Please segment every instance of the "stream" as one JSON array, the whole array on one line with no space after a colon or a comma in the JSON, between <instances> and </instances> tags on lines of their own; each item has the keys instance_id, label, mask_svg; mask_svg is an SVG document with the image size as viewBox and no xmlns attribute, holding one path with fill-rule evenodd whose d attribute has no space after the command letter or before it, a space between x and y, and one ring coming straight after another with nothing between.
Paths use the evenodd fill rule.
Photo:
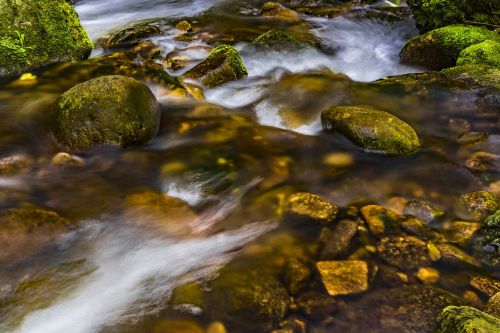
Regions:
<instances>
[{"instance_id":1,"label":"stream","mask_svg":"<svg viewBox=\"0 0 500 333\"><path fill-rule=\"evenodd\" d=\"M301 24L268 22L257 17L262 1L170 0L79 0L74 4L83 25L96 45L92 58L109 52L98 44L113 33L142 22L159 26L163 34L145 38L159 47L163 57L173 53L191 59L185 68L168 73L178 76L204 59L215 41L231 41L240 53L249 75L241 80L204 90L205 100L166 96L156 84L149 85L163 107L160 133L150 144L139 148L102 147L77 155L82 166L63 168L54 167L53 156L62 150L54 142L45 116L58 95L68 89L79 74L59 76L58 67L49 67L34 85L18 81L0 84L0 158L14 156L26 162L27 167L16 176L0 176L0 210L26 206L48 207L66 219L69 227L61 231L51 226L41 238L46 243L30 252L0 249L0 333L131 333L224 332L204 330L215 321L225 321L215 313L215 304L177 301L180 287L198 285L193 299L212 293L211 282L226 270L266 266L275 276L289 257L315 253L322 225L282 223L282 201L285 195L298 191L314 193L343 208L373 203L396 209L400 198L427 200L446 213L441 223L432 226L441 231L447 221L454 221L455 200L461 193L498 188L498 169L478 174L464 164L473 152L498 150L498 115L494 104L485 103L473 92L463 92L437 85L406 90L378 85L373 82L391 76L422 72L426 69L400 64L399 52L407 40L418 34L412 15L395 11L388 2L354 6L333 17L301 14ZM344 105L369 105L386 110L412 125L424 146L413 156L396 156L368 153L339 134L323 132L319 115L327 106ZM249 43L258 35L274 27L294 32L305 28L315 46L293 51L254 50ZM495 268L451 267L437 263L441 278L439 287L462 296L470 276L479 271L498 275ZM196 39L179 41L175 24L184 18L194 24ZM329 329L331 321L305 317L313 332L348 332ZM158 192L152 208L142 209L135 193ZM175 212L165 212L157 206L167 197ZM383 288L374 283L373 293ZM346 315L343 320L361 321ZM462 144L467 140L477 145ZM314 288L321 290L315 279Z\"/></svg>"}]
</instances>

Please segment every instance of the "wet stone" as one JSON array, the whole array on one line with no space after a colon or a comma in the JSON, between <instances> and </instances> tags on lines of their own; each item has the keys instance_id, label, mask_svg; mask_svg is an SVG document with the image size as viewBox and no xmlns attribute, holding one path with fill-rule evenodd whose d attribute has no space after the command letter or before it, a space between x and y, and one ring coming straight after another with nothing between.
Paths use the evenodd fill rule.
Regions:
<instances>
[{"instance_id":1,"label":"wet stone","mask_svg":"<svg viewBox=\"0 0 500 333\"><path fill-rule=\"evenodd\" d=\"M471 219L474 221L481 221L488 216L494 213L498 209L497 199L494 194L490 193L486 191L478 191L462 194L459 198L456 207L457 214L462 218L466 220Z\"/></svg>"},{"instance_id":2,"label":"wet stone","mask_svg":"<svg viewBox=\"0 0 500 333\"><path fill-rule=\"evenodd\" d=\"M459 248L450 244L446 244L438 244L436 245L440 252L441 256L441 262L450 265L467 265L480 266L479 261Z\"/></svg>"},{"instance_id":3,"label":"wet stone","mask_svg":"<svg viewBox=\"0 0 500 333\"><path fill-rule=\"evenodd\" d=\"M357 221L347 220L341 220L332 229L326 228L322 229L320 237L320 243L322 246L319 258L322 260L326 260L339 259L343 256L347 255L352 240L358 231L358 227L359 223Z\"/></svg>"},{"instance_id":4,"label":"wet stone","mask_svg":"<svg viewBox=\"0 0 500 333\"><path fill-rule=\"evenodd\" d=\"M496 279L492 277L484 276L476 276L471 279L470 284L470 285L484 294L490 297L491 297L500 292L500 280Z\"/></svg>"},{"instance_id":5,"label":"wet stone","mask_svg":"<svg viewBox=\"0 0 500 333\"><path fill-rule=\"evenodd\" d=\"M261 10L261 14L263 17L267 17L281 20L289 22L296 22L300 21L300 17L298 13L278 3L274 2L267 2L262 6Z\"/></svg>"},{"instance_id":6,"label":"wet stone","mask_svg":"<svg viewBox=\"0 0 500 333\"><path fill-rule=\"evenodd\" d=\"M488 302L485 307L484 312L489 314L498 318L500 318L500 292L497 292L497 293L489 298Z\"/></svg>"},{"instance_id":7,"label":"wet stone","mask_svg":"<svg viewBox=\"0 0 500 333\"><path fill-rule=\"evenodd\" d=\"M53 157L51 161L52 165L59 167L80 167L85 165L85 161L81 158L75 155L69 154L64 152L60 152Z\"/></svg>"},{"instance_id":8,"label":"wet stone","mask_svg":"<svg viewBox=\"0 0 500 333\"><path fill-rule=\"evenodd\" d=\"M309 291L300 294L295 301L298 307L299 311L307 316L307 317L320 320L329 316L343 306L343 301L332 297L323 293L316 291Z\"/></svg>"},{"instance_id":9,"label":"wet stone","mask_svg":"<svg viewBox=\"0 0 500 333\"><path fill-rule=\"evenodd\" d=\"M411 215L419 218L428 223L432 222L440 218L444 215L444 211L428 202L423 200L410 200L407 204L404 210L404 214Z\"/></svg>"},{"instance_id":10,"label":"wet stone","mask_svg":"<svg viewBox=\"0 0 500 333\"><path fill-rule=\"evenodd\" d=\"M13 156L5 157L0 159L0 176L12 176L17 174L21 174L29 171L29 167L33 164L33 160L27 156L21 155L15 155Z\"/></svg>"},{"instance_id":11,"label":"wet stone","mask_svg":"<svg viewBox=\"0 0 500 333\"><path fill-rule=\"evenodd\" d=\"M427 240L438 241L444 241L445 239L443 235L439 231L434 229L430 227L423 221L417 218L410 218L402 222L402 228L409 233L417 236L418 238Z\"/></svg>"},{"instance_id":12,"label":"wet stone","mask_svg":"<svg viewBox=\"0 0 500 333\"><path fill-rule=\"evenodd\" d=\"M368 290L368 266L365 261L349 260L345 260L343 261L322 261L317 263L316 266L319 272L322 282L330 296L347 295L357 294Z\"/></svg>"},{"instance_id":13,"label":"wet stone","mask_svg":"<svg viewBox=\"0 0 500 333\"><path fill-rule=\"evenodd\" d=\"M439 271L433 268L429 267L423 267L418 270L417 275L418 278L422 283L427 284L434 284L438 282L440 277Z\"/></svg>"},{"instance_id":14,"label":"wet stone","mask_svg":"<svg viewBox=\"0 0 500 333\"><path fill-rule=\"evenodd\" d=\"M160 28L156 26L148 24L139 25L125 29L114 34L109 39L104 42L104 47L109 48L115 47L120 45L124 45L136 43L141 39L152 36L161 34L162 32Z\"/></svg>"},{"instance_id":15,"label":"wet stone","mask_svg":"<svg viewBox=\"0 0 500 333\"><path fill-rule=\"evenodd\" d=\"M481 224L480 223L461 221L455 221L446 225L445 233L447 238L447 242L458 244L462 246L466 246L470 241L476 231L480 228Z\"/></svg>"},{"instance_id":16,"label":"wet stone","mask_svg":"<svg viewBox=\"0 0 500 333\"><path fill-rule=\"evenodd\" d=\"M377 247L377 252L379 257L389 264L398 268L404 271L414 271L421 267L425 267L431 265L431 260L428 253L427 247L425 242L412 236L405 236L401 237L385 237L381 239Z\"/></svg>"},{"instance_id":17,"label":"wet stone","mask_svg":"<svg viewBox=\"0 0 500 333\"><path fill-rule=\"evenodd\" d=\"M370 230L373 235L380 237L387 234L394 234L399 232L401 223L404 219L404 216L400 215L393 211L380 206L374 205L364 206L361 210L361 214L367 223Z\"/></svg>"},{"instance_id":18,"label":"wet stone","mask_svg":"<svg viewBox=\"0 0 500 333\"><path fill-rule=\"evenodd\" d=\"M310 279L312 274L310 269L308 265L302 261L296 258L291 258L287 263L284 268L284 272L283 277L284 283L291 295L297 295L308 283Z\"/></svg>"},{"instance_id":19,"label":"wet stone","mask_svg":"<svg viewBox=\"0 0 500 333\"><path fill-rule=\"evenodd\" d=\"M325 199L317 195L304 192L299 192L291 195L288 200L288 207L287 212L292 215L303 217L320 222L327 223L334 220L338 212L338 208L334 205L330 203Z\"/></svg>"},{"instance_id":20,"label":"wet stone","mask_svg":"<svg viewBox=\"0 0 500 333\"><path fill-rule=\"evenodd\" d=\"M494 317L488 314L474 308L466 306L449 306L441 312L437 319L437 326L434 333L490 333L497 332L500 327L500 319Z\"/></svg>"}]
</instances>

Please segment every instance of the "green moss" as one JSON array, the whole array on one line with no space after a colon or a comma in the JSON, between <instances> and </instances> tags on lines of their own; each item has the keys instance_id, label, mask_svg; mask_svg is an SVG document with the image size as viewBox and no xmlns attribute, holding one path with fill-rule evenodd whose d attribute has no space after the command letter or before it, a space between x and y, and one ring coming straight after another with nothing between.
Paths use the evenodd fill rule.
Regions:
<instances>
[{"instance_id":1,"label":"green moss","mask_svg":"<svg viewBox=\"0 0 500 333\"><path fill-rule=\"evenodd\" d=\"M411 154L421 146L417 135L413 129L407 124L398 118L386 112L367 107L353 106L336 106L328 109L322 112L321 117L323 128L327 130L338 130L351 140L368 151L382 152L389 154Z\"/></svg>"},{"instance_id":2,"label":"green moss","mask_svg":"<svg viewBox=\"0 0 500 333\"><path fill-rule=\"evenodd\" d=\"M151 140L156 134L159 124L159 113L156 99L147 86L131 78L120 76L103 76L75 86L63 94L59 99L52 116L52 128L55 136L60 143L73 150L87 149L96 144L115 144L126 146L143 144Z\"/></svg>"},{"instance_id":3,"label":"green moss","mask_svg":"<svg viewBox=\"0 0 500 333\"><path fill-rule=\"evenodd\" d=\"M496 211L498 207L497 200L495 195L489 192L485 191L475 191L467 193L461 195L458 200L456 209L458 214L460 218L465 219L471 219L481 221Z\"/></svg>"},{"instance_id":4,"label":"green moss","mask_svg":"<svg viewBox=\"0 0 500 333\"><path fill-rule=\"evenodd\" d=\"M191 79L200 80L205 85L209 87L213 87L221 85L230 81L238 80L249 74L237 50L233 47L229 45L221 45L212 51L205 60L184 74L183 77Z\"/></svg>"},{"instance_id":5,"label":"green moss","mask_svg":"<svg viewBox=\"0 0 500 333\"><path fill-rule=\"evenodd\" d=\"M457 60L457 65L461 65L480 64L489 65L493 66L500 67L500 43L494 41L489 40L470 46L461 51Z\"/></svg>"},{"instance_id":6,"label":"green moss","mask_svg":"<svg viewBox=\"0 0 500 333\"><path fill-rule=\"evenodd\" d=\"M500 210L496 210L496 212L489 216L483 221L483 225L486 227L490 227L491 228L495 227L496 228L500 228Z\"/></svg>"},{"instance_id":7,"label":"green moss","mask_svg":"<svg viewBox=\"0 0 500 333\"><path fill-rule=\"evenodd\" d=\"M284 50L297 49L304 48L305 45L290 35L285 32L273 29L259 36L254 40L252 44L262 48L271 49Z\"/></svg>"},{"instance_id":8,"label":"green moss","mask_svg":"<svg viewBox=\"0 0 500 333\"><path fill-rule=\"evenodd\" d=\"M403 63L422 66L437 70L453 66L455 65L461 51L470 46L488 40L500 42L500 36L496 33L487 29L478 27L459 25L451 25L431 31L416 37L407 42L401 51L400 56Z\"/></svg>"},{"instance_id":9,"label":"green moss","mask_svg":"<svg viewBox=\"0 0 500 333\"><path fill-rule=\"evenodd\" d=\"M494 317L474 308L466 306L447 306L437 318L437 326L434 333L488 333L497 332L500 327L500 319Z\"/></svg>"},{"instance_id":10,"label":"green moss","mask_svg":"<svg viewBox=\"0 0 500 333\"><path fill-rule=\"evenodd\" d=\"M419 29L423 32L453 24L467 23L471 23L496 25L500 24L498 16L494 14L493 2L489 0L477 0L473 1L467 0L408 0L408 3L413 13Z\"/></svg>"},{"instance_id":11,"label":"green moss","mask_svg":"<svg viewBox=\"0 0 500 333\"><path fill-rule=\"evenodd\" d=\"M6 0L0 0L0 37L0 75L15 75L53 62L84 59L90 54L93 45L80 23L77 15L72 6L63 0L16 1Z\"/></svg>"},{"instance_id":12,"label":"green moss","mask_svg":"<svg viewBox=\"0 0 500 333\"><path fill-rule=\"evenodd\" d=\"M474 64L470 65L451 67L440 72L444 74L449 78L455 80L459 80L468 84L469 88L475 86L492 87L496 89L500 89L500 68L479 64ZM498 94L498 90L494 90L492 94Z\"/></svg>"}]
</instances>

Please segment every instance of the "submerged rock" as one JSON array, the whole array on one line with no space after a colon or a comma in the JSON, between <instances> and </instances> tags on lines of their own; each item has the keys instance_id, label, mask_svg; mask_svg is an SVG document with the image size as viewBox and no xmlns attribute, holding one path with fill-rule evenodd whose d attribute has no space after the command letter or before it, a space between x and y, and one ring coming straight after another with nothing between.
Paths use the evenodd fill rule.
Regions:
<instances>
[{"instance_id":1,"label":"submerged rock","mask_svg":"<svg viewBox=\"0 0 500 333\"><path fill-rule=\"evenodd\" d=\"M498 332L500 329L500 319L494 317L477 309L467 306L450 306L445 308L437 318L437 326L434 333L489 333Z\"/></svg>"},{"instance_id":2,"label":"submerged rock","mask_svg":"<svg viewBox=\"0 0 500 333\"><path fill-rule=\"evenodd\" d=\"M300 21L300 17L298 13L278 3L274 2L267 2L262 6L261 11L261 15L265 17L269 17L290 22L296 22Z\"/></svg>"},{"instance_id":3,"label":"submerged rock","mask_svg":"<svg viewBox=\"0 0 500 333\"><path fill-rule=\"evenodd\" d=\"M260 48L267 49L277 50L278 51L287 50L287 51L300 49L305 47L304 44L285 32L273 29L257 37L252 43L254 45Z\"/></svg>"},{"instance_id":4,"label":"submerged rock","mask_svg":"<svg viewBox=\"0 0 500 333\"><path fill-rule=\"evenodd\" d=\"M432 333L435 327L434 319L442 309L449 305L460 305L460 300L452 294L432 286L412 286L387 289L379 289L364 295L360 299L349 302L342 312L335 317L334 328L330 331L335 332L364 333L386 333L390 332L407 333Z\"/></svg>"},{"instance_id":5,"label":"submerged rock","mask_svg":"<svg viewBox=\"0 0 500 333\"><path fill-rule=\"evenodd\" d=\"M367 223L371 233L375 236L380 237L384 235L396 234L400 231L400 227L402 222L405 218L404 216L400 215L393 211L377 205L368 205L361 208L361 213L363 217Z\"/></svg>"},{"instance_id":6,"label":"submerged rock","mask_svg":"<svg viewBox=\"0 0 500 333\"><path fill-rule=\"evenodd\" d=\"M16 155L12 156L5 157L0 159L0 176L11 176L25 173L29 171L30 167L33 163L33 160L27 156L21 155Z\"/></svg>"},{"instance_id":7,"label":"submerged rock","mask_svg":"<svg viewBox=\"0 0 500 333\"><path fill-rule=\"evenodd\" d=\"M316 266L319 272L323 284L330 296L347 295L357 294L366 291L368 288L368 266L365 261L355 260L345 260L341 261L322 261L317 263Z\"/></svg>"},{"instance_id":8,"label":"submerged rock","mask_svg":"<svg viewBox=\"0 0 500 333\"><path fill-rule=\"evenodd\" d=\"M383 237L377 247L377 252L379 257L389 264L398 268L404 271L414 271L421 267L428 267L432 263L426 243L418 238L410 236L406 236L402 237Z\"/></svg>"},{"instance_id":9,"label":"submerged rock","mask_svg":"<svg viewBox=\"0 0 500 333\"><path fill-rule=\"evenodd\" d=\"M68 230L69 222L68 220L60 216L57 212L44 208L32 206L22 206L22 207L10 209L0 216L0 242L2 245L0 248L0 262L7 260L11 260L35 253L45 246L49 245L65 232Z\"/></svg>"},{"instance_id":10,"label":"submerged rock","mask_svg":"<svg viewBox=\"0 0 500 333\"><path fill-rule=\"evenodd\" d=\"M461 23L469 23L499 25L500 21L495 11L498 11L498 6L491 6L495 3L488 0L477 0L473 1L465 0L409 0L407 2L413 13L420 31L424 32L449 25Z\"/></svg>"},{"instance_id":11,"label":"submerged rock","mask_svg":"<svg viewBox=\"0 0 500 333\"><path fill-rule=\"evenodd\" d=\"M269 331L275 327L284 318L289 306L289 297L285 288L277 278L270 272L265 269L257 269L253 268L243 269L235 269L231 267L226 267L220 274L220 276L210 283L211 290L208 295L206 308L210 316L214 320L219 320L224 323L230 332L237 331L254 331L258 332Z\"/></svg>"},{"instance_id":12,"label":"submerged rock","mask_svg":"<svg viewBox=\"0 0 500 333\"><path fill-rule=\"evenodd\" d=\"M244 77L248 74L247 70L237 50L233 47L229 45L221 45L212 51L205 60L188 71L182 76L185 78L199 80L205 85L209 87L215 87L231 81L242 79Z\"/></svg>"},{"instance_id":13,"label":"submerged rock","mask_svg":"<svg viewBox=\"0 0 500 333\"><path fill-rule=\"evenodd\" d=\"M400 56L402 62L407 64L423 66L434 70L438 70L456 65L460 52L468 47L488 40L500 42L500 36L496 33L487 29L473 26L456 25L452 25L430 31L422 35L415 37L408 41L401 51Z\"/></svg>"},{"instance_id":14,"label":"submerged rock","mask_svg":"<svg viewBox=\"0 0 500 333\"><path fill-rule=\"evenodd\" d=\"M93 45L79 21L77 14L71 5L62 0L13 1L7 0L0 0L0 59L0 76L6 76L17 75L50 63L85 59L90 55Z\"/></svg>"},{"instance_id":15,"label":"submerged rock","mask_svg":"<svg viewBox=\"0 0 500 333\"><path fill-rule=\"evenodd\" d=\"M125 146L142 145L153 139L157 132L159 127L160 116L158 104L155 97L147 86L131 78L113 75L114 76L103 76L77 85L66 92L58 99L57 106L52 115L52 127L54 135L59 142L70 149L75 150L87 149L98 144L114 144Z\"/></svg>"},{"instance_id":16,"label":"submerged rock","mask_svg":"<svg viewBox=\"0 0 500 333\"><path fill-rule=\"evenodd\" d=\"M420 146L420 141L415 131L408 124L389 113L368 107L358 106L335 106L322 111L321 118L322 125L325 130L335 130L339 131L351 140L368 151L379 152L389 154L402 155L414 153Z\"/></svg>"},{"instance_id":17,"label":"submerged rock","mask_svg":"<svg viewBox=\"0 0 500 333\"><path fill-rule=\"evenodd\" d=\"M109 48L137 43L141 39L155 35L158 35L162 33L159 27L153 25L147 24L141 24L133 27L122 30L114 34L108 39L104 43L104 47Z\"/></svg>"},{"instance_id":18,"label":"submerged rock","mask_svg":"<svg viewBox=\"0 0 500 333\"><path fill-rule=\"evenodd\" d=\"M498 267L500 264L500 210L497 210L496 212L485 219L482 224L480 229L475 233L471 241L475 256L481 259L482 262L493 267Z\"/></svg>"},{"instance_id":19,"label":"submerged rock","mask_svg":"<svg viewBox=\"0 0 500 333\"><path fill-rule=\"evenodd\" d=\"M497 292L496 294L489 298L488 302L484 309L484 312L489 314L498 318L500 318L500 292Z\"/></svg>"},{"instance_id":20,"label":"submerged rock","mask_svg":"<svg viewBox=\"0 0 500 333\"><path fill-rule=\"evenodd\" d=\"M303 192L291 194L288 200L288 207L287 212L291 214L327 223L333 221L339 209L334 205L333 205L323 198L314 194Z\"/></svg>"},{"instance_id":21,"label":"submerged rock","mask_svg":"<svg viewBox=\"0 0 500 333\"><path fill-rule=\"evenodd\" d=\"M444 211L428 202L423 200L412 200L407 203L405 208L404 213L408 215L412 215L419 218L428 223L432 222L440 218L444 215Z\"/></svg>"},{"instance_id":22,"label":"submerged rock","mask_svg":"<svg viewBox=\"0 0 500 333\"><path fill-rule=\"evenodd\" d=\"M321 231L320 242L322 245L319 257L323 260L339 259L341 257L347 255L352 240L358 231L359 223L356 221L346 220L341 220L336 224L332 230L325 228Z\"/></svg>"},{"instance_id":23,"label":"submerged rock","mask_svg":"<svg viewBox=\"0 0 500 333\"><path fill-rule=\"evenodd\" d=\"M458 66L463 65L479 64L500 67L500 42L490 40L486 40L486 41L470 46L462 50L460 53L456 63Z\"/></svg>"}]
</instances>

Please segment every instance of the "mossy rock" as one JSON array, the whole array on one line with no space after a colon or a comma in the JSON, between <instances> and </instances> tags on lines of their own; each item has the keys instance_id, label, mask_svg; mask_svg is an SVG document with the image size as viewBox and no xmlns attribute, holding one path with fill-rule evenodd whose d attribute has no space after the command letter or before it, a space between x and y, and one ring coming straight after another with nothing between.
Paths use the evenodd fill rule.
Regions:
<instances>
[{"instance_id":1,"label":"mossy rock","mask_svg":"<svg viewBox=\"0 0 500 333\"><path fill-rule=\"evenodd\" d=\"M489 87L494 88L491 92L491 94L498 96L500 87L500 68L481 64L472 64L468 65L456 66L442 70L441 73L445 74L448 79L468 84L469 88L472 87Z\"/></svg>"},{"instance_id":2,"label":"mossy rock","mask_svg":"<svg viewBox=\"0 0 500 333\"><path fill-rule=\"evenodd\" d=\"M431 259L425 242L413 236L404 236L400 237L383 237L377 247L378 256L387 263L400 269L406 272L415 271L422 267L427 267L431 265Z\"/></svg>"},{"instance_id":3,"label":"mossy rock","mask_svg":"<svg viewBox=\"0 0 500 333\"><path fill-rule=\"evenodd\" d=\"M401 61L406 64L422 66L435 70L451 67L455 65L461 51L468 47L488 40L500 42L500 35L485 28L471 26L457 25L452 25L433 30L409 40L400 52Z\"/></svg>"},{"instance_id":4,"label":"mossy rock","mask_svg":"<svg viewBox=\"0 0 500 333\"><path fill-rule=\"evenodd\" d=\"M418 27L422 33L423 32L453 24L466 23L470 23L474 22L479 24L492 25L500 25L500 20L497 13L500 9L500 5L498 2L486 0L476 0L472 1L468 0L409 0L407 2L413 13Z\"/></svg>"},{"instance_id":5,"label":"mossy rock","mask_svg":"<svg viewBox=\"0 0 500 333\"><path fill-rule=\"evenodd\" d=\"M267 332L275 328L284 317L289 307L289 296L285 288L273 273L264 268L235 268L229 265L221 272L219 277L210 284L211 291L208 295L206 308L211 320L220 320L232 332Z\"/></svg>"},{"instance_id":6,"label":"mossy rock","mask_svg":"<svg viewBox=\"0 0 500 333\"><path fill-rule=\"evenodd\" d=\"M35 69L50 63L85 59L90 55L93 45L79 21L77 14L72 6L63 0L12 1L8 0L0 0L0 76L11 76Z\"/></svg>"},{"instance_id":7,"label":"mossy rock","mask_svg":"<svg viewBox=\"0 0 500 333\"><path fill-rule=\"evenodd\" d=\"M460 196L456 204L456 211L460 218L467 220L482 221L487 217L493 214L498 209L498 205L496 196L492 193L485 191L475 191L473 192L465 193Z\"/></svg>"},{"instance_id":8,"label":"mossy rock","mask_svg":"<svg viewBox=\"0 0 500 333\"><path fill-rule=\"evenodd\" d=\"M221 45L213 50L204 61L188 71L182 76L185 78L199 80L207 87L215 87L226 83L232 81L241 79L247 75L248 73L239 53L235 48L229 45Z\"/></svg>"},{"instance_id":9,"label":"mossy rock","mask_svg":"<svg viewBox=\"0 0 500 333\"><path fill-rule=\"evenodd\" d=\"M322 111L321 118L322 125L325 130L337 130L358 145L369 151L389 154L402 155L414 153L420 146L419 138L413 128L403 121L389 113L368 107L358 106L335 106Z\"/></svg>"},{"instance_id":10,"label":"mossy rock","mask_svg":"<svg viewBox=\"0 0 500 333\"><path fill-rule=\"evenodd\" d=\"M495 41L490 40L486 40L486 41L470 46L461 51L457 60L457 65L463 65L480 64L493 66L500 67L500 43Z\"/></svg>"},{"instance_id":11,"label":"mossy rock","mask_svg":"<svg viewBox=\"0 0 500 333\"><path fill-rule=\"evenodd\" d=\"M434 333L489 333L498 332L500 329L500 319L494 317L477 309L467 306L450 306L445 308L437 318L437 326Z\"/></svg>"},{"instance_id":12,"label":"mossy rock","mask_svg":"<svg viewBox=\"0 0 500 333\"><path fill-rule=\"evenodd\" d=\"M53 133L58 142L72 150L84 150L98 144L114 144L124 146L133 146L145 144L155 137L159 127L160 117L159 107L155 97L147 86L131 78L113 75L96 78L77 85L60 96L51 119Z\"/></svg>"},{"instance_id":13,"label":"mossy rock","mask_svg":"<svg viewBox=\"0 0 500 333\"><path fill-rule=\"evenodd\" d=\"M494 267L500 267L500 214L498 210L495 213L486 218L483 222L481 227L474 235L471 241L472 247L474 251L474 255L487 265Z\"/></svg>"},{"instance_id":14,"label":"mossy rock","mask_svg":"<svg viewBox=\"0 0 500 333\"><path fill-rule=\"evenodd\" d=\"M301 42L287 33L282 31L273 29L257 37L252 43L254 45L259 48L265 49L269 49L279 51L288 51L300 49L306 46Z\"/></svg>"},{"instance_id":15,"label":"mossy rock","mask_svg":"<svg viewBox=\"0 0 500 333\"><path fill-rule=\"evenodd\" d=\"M33 254L45 246L50 244L65 232L70 224L69 220L62 217L56 212L49 209L33 206L21 206L21 207L10 209L0 216L0 243L3 245L0 248L0 262L10 260L20 259L27 255Z\"/></svg>"},{"instance_id":16,"label":"mossy rock","mask_svg":"<svg viewBox=\"0 0 500 333\"><path fill-rule=\"evenodd\" d=\"M401 225L405 218L404 216L399 214L396 212L377 205L368 205L361 208L361 213L367 224L371 233L377 237L381 237L385 235L390 235L399 234L401 231Z\"/></svg>"},{"instance_id":17,"label":"mossy rock","mask_svg":"<svg viewBox=\"0 0 500 333\"><path fill-rule=\"evenodd\" d=\"M133 27L122 30L114 34L104 42L104 47L110 48L122 45L124 46L136 43L140 40L144 38L152 36L161 34L162 32L160 28L156 26L148 24L141 24Z\"/></svg>"}]
</instances>

